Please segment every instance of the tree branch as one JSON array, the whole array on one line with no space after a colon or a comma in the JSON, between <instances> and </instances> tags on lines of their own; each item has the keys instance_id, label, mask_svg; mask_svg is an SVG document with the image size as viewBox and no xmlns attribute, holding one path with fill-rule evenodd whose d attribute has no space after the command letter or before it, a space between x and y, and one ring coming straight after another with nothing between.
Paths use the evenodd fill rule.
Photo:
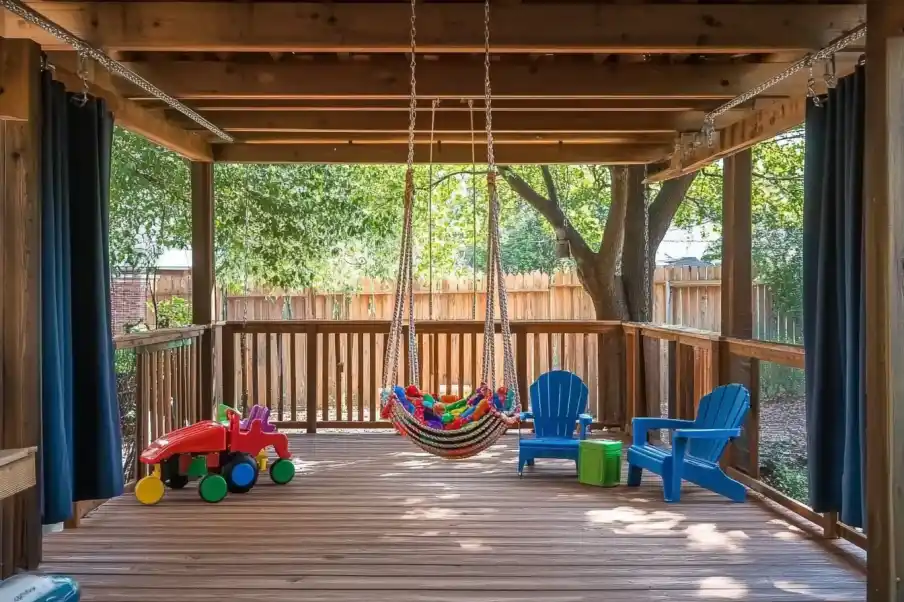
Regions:
<instances>
[{"instance_id":1,"label":"tree branch","mask_svg":"<svg viewBox=\"0 0 904 602\"><path fill-rule=\"evenodd\" d=\"M500 166L499 170L505 180L514 191L537 211L555 228L563 229L571 246L572 253L585 260L592 261L593 253L581 235L568 222L564 213L558 205L539 193L513 170L506 166Z\"/></svg>"},{"instance_id":2,"label":"tree branch","mask_svg":"<svg viewBox=\"0 0 904 602\"><path fill-rule=\"evenodd\" d=\"M559 200L555 184L550 170L548 165L541 165L540 167L549 200L556 205L559 206Z\"/></svg>"},{"instance_id":3,"label":"tree branch","mask_svg":"<svg viewBox=\"0 0 904 602\"><path fill-rule=\"evenodd\" d=\"M699 172L693 173L669 180L663 183L655 199L650 205L648 223L648 240L651 251L658 248L688 190Z\"/></svg>"},{"instance_id":4,"label":"tree branch","mask_svg":"<svg viewBox=\"0 0 904 602\"><path fill-rule=\"evenodd\" d=\"M625 219L628 198L627 189L627 169L622 166L612 166L610 170L612 186L611 202L598 254L600 259L601 271L608 275L614 275L622 252L625 228Z\"/></svg>"}]
</instances>

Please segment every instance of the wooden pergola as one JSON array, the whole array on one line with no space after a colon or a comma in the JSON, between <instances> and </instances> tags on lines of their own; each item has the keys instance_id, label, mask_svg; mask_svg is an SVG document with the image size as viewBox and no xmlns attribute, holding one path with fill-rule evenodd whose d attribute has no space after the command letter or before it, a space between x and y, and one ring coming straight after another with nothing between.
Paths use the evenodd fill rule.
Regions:
<instances>
[{"instance_id":1,"label":"wooden pergola","mask_svg":"<svg viewBox=\"0 0 904 602\"><path fill-rule=\"evenodd\" d=\"M792 63L870 19L867 47L849 47L837 54L837 76L850 73L865 52L868 63L867 160L867 269L868 599L872 602L904 602L904 346L904 153L904 4L898 0L767 2L576 2L499 0L492 3L491 48L496 161L501 164L646 164L652 182L672 178L725 159L722 336L751 339L751 147L804 122L809 74L805 69L716 119L714 142L679 153L675 143L702 130L705 114L785 70ZM193 212L193 315L196 325L213 323L213 163L218 162L271 163L404 163L407 151L410 5L406 2L230 2L84 1L26 2L30 7L112 57L197 112L236 139L226 143L144 91L94 65L80 66L76 52L43 30L6 11L0 24L0 116L4 120L1 239L3 253L2 336L4 417L2 447L23 447L37 443L34 407L40 395L40 305L33 302L39 281L39 259L34 251L40 235L37 172L38 71L43 50L58 80L107 100L119 124L191 160ZM470 163L472 132L477 132L477 162L485 160L483 101L483 3L425 1L417 4L417 90L419 101L415 161L427 162L431 134L436 141L432 155L436 163ZM210 400L214 370L210 333L202 334L201 396ZM433 99L439 99L433 131L430 125ZM821 71L816 73L816 91L825 91Z\"/></svg>"}]
</instances>

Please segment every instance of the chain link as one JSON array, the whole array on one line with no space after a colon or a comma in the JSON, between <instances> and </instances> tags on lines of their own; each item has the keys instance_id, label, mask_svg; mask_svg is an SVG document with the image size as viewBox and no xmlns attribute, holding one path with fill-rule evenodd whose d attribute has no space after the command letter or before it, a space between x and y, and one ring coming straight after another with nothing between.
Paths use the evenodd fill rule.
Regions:
<instances>
[{"instance_id":1,"label":"chain link","mask_svg":"<svg viewBox=\"0 0 904 602\"><path fill-rule=\"evenodd\" d=\"M469 111L471 139L471 152L472 156L471 169L471 192L473 228L472 235L472 267L473 271L472 286L472 320L476 320L477 302L477 258L476 254L478 229L477 206L476 173L476 146L474 124L474 106L473 99L468 99L467 103Z\"/></svg>"},{"instance_id":2,"label":"chain link","mask_svg":"<svg viewBox=\"0 0 904 602\"><path fill-rule=\"evenodd\" d=\"M433 215L433 170L434 166L433 161L435 122L436 111L439 104L439 99L433 99L431 106L431 121L428 178L428 259L429 265L428 284L429 288L428 303L428 319L434 319L434 288L433 239L433 230L434 226Z\"/></svg>"},{"instance_id":3,"label":"chain link","mask_svg":"<svg viewBox=\"0 0 904 602\"><path fill-rule=\"evenodd\" d=\"M719 107L706 115L704 122L714 122L716 118L730 110L750 100L796 73L817 63L831 58L838 52L866 36L867 32L867 24L863 23L846 34L838 38L825 47L814 53L809 54L791 65L785 70Z\"/></svg>"},{"instance_id":4,"label":"chain link","mask_svg":"<svg viewBox=\"0 0 904 602\"><path fill-rule=\"evenodd\" d=\"M21 18L28 23L36 26L46 31L56 38L68 44L80 55L84 55L92 59L114 74L125 79L184 115L193 121L211 132L226 142L234 142L233 138L193 110L159 89L137 74L90 45L59 25L51 21L33 9L18 0L0 0L0 6Z\"/></svg>"},{"instance_id":5,"label":"chain link","mask_svg":"<svg viewBox=\"0 0 904 602\"><path fill-rule=\"evenodd\" d=\"M409 125L408 154L407 163L410 169L414 162L415 135L417 108L416 81L416 0L411 0L410 6L411 10L410 21L410 87L409 110Z\"/></svg>"}]
</instances>

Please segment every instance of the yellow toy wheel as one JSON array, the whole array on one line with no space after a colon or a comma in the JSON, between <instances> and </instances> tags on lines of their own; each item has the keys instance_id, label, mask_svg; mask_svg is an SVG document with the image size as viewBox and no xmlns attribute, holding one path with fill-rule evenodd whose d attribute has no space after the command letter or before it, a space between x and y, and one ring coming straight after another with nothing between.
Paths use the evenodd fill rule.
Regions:
<instances>
[{"instance_id":1,"label":"yellow toy wheel","mask_svg":"<svg viewBox=\"0 0 904 602\"><path fill-rule=\"evenodd\" d=\"M146 505L153 505L160 501L164 495L165 489L164 482L155 474L144 477L138 481L135 487L135 495L139 502Z\"/></svg>"}]
</instances>

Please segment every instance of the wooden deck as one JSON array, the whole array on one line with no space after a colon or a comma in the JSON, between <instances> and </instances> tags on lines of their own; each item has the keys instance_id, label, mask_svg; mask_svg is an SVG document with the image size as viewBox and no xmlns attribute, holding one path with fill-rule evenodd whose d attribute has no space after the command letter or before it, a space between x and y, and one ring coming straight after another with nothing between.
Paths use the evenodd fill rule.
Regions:
<instances>
[{"instance_id":1,"label":"wooden deck","mask_svg":"<svg viewBox=\"0 0 904 602\"><path fill-rule=\"evenodd\" d=\"M158 507L142 507L130 495L102 505L75 530L49 535L45 542L45 570L73 575L83 584L85 601L170 601L441 602L619 602L729 600L781 602L827 600L849 602L865 599L864 578L802 532L755 503L731 504L690 486L681 504L664 505L656 479L650 477L640 489L597 489L579 485L566 464L542 460L524 480L515 476L515 436L475 460L455 463L427 456L393 434L328 435L291 437L301 474L287 488L264 482L246 496L232 496L216 506L202 503L193 488L169 493Z\"/></svg>"}]
</instances>

